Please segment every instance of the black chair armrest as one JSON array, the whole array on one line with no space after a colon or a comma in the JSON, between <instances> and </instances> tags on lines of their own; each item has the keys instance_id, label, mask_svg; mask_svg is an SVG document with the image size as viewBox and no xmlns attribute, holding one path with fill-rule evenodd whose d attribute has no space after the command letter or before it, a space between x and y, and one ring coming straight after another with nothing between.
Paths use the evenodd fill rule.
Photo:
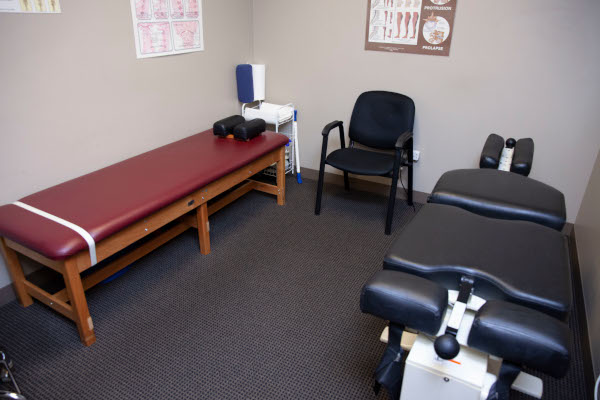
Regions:
<instances>
[{"instance_id":1,"label":"black chair armrest","mask_svg":"<svg viewBox=\"0 0 600 400\"><path fill-rule=\"evenodd\" d=\"M326 125L323 130L322 133L323 136L328 136L331 130L335 129L335 128L343 126L343 122L342 121L338 121L336 120Z\"/></svg>"},{"instance_id":2,"label":"black chair armrest","mask_svg":"<svg viewBox=\"0 0 600 400\"><path fill-rule=\"evenodd\" d=\"M325 155L327 143L330 131L336 128L339 128L340 139L341 149L345 148L345 138L344 133L343 122L337 120L330 123L325 126L322 132L323 137L323 141L322 156L324 157Z\"/></svg>"},{"instance_id":3,"label":"black chair armrest","mask_svg":"<svg viewBox=\"0 0 600 400\"><path fill-rule=\"evenodd\" d=\"M407 149L406 146L413 137L413 133L409 131L407 131L400 135L397 140L395 146L395 148L399 150L406 149Z\"/></svg>"}]
</instances>

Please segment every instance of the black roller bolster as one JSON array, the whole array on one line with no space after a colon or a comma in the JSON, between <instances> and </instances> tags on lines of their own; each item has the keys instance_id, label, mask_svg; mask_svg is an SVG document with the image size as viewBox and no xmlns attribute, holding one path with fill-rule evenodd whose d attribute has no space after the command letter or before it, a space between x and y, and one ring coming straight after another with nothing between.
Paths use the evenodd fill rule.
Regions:
<instances>
[{"instance_id":1,"label":"black roller bolster","mask_svg":"<svg viewBox=\"0 0 600 400\"><path fill-rule=\"evenodd\" d=\"M436 335L441 325L444 313L448 303L448 293L446 289L433 282L417 276L390 270L383 270L376 273L362 289L361 300L360 304L362 312L371 314L397 324L431 335Z\"/></svg>"},{"instance_id":2,"label":"black roller bolster","mask_svg":"<svg viewBox=\"0 0 600 400\"><path fill-rule=\"evenodd\" d=\"M502 358L507 361L532 368L558 378L564 376L568 369L570 358L569 348L570 334L568 326L559 320L537 311L518 305L501 301L489 300L477 313L468 340L469 346L479 350Z\"/></svg>"},{"instance_id":3,"label":"black roller bolster","mask_svg":"<svg viewBox=\"0 0 600 400\"><path fill-rule=\"evenodd\" d=\"M245 118L240 115L234 115L218 121L214 123L213 128L213 133L218 136L225 137L229 135L232 135L235 127L245 122Z\"/></svg>"},{"instance_id":4,"label":"black roller bolster","mask_svg":"<svg viewBox=\"0 0 600 400\"><path fill-rule=\"evenodd\" d=\"M259 135L266 130L266 122L262 119L254 119L241 124L236 126L233 132L235 139L247 141L250 140Z\"/></svg>"},{"instance_id":5,"label":"black roller bolster","mask_svg":"<svg viewBox=\"0 0 600 400\"><path fill-rule=\"evenodd\" d=\"M525 138L523 139L519 139L516 144L513 156L512 164L510 169L512 172L520 174L524 176L528 176L531 170L533 161L534 151L534 141L530 138Z\"/></svg>"},{"instance_id":6,"label":"black roller bolster","mask_svg":"<svg viewBox=\"0 0 600 400\"><path fill-rule=\"evenodd\" d=\"M504 148L504 140L501 136L492 133L488 137L485 143L481 154L480 163L480 168L485 168L496 169L498 168L502 152Z\"/></svg>"}]
</instances>

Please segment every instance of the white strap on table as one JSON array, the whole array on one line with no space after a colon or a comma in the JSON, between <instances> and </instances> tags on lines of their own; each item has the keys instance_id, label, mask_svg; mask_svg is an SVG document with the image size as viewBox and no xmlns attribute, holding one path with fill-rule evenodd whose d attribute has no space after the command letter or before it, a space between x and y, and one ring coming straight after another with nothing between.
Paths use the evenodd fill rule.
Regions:
<instances>
[{"instance_id":1,"label":"white strap on table","mask_svg":"<svg viewBox=\"0 0 600 400\"><path fill-rule=\"evenodd\" d=\"M76 232L87 242L89 249L90 257L92 266L97 264L96 247L95 242L93 238L87 231L80 227L72 223L61 218L48 213L18 201L12 204L51 220L71 229Z\"/></svg>"}]
</instances>

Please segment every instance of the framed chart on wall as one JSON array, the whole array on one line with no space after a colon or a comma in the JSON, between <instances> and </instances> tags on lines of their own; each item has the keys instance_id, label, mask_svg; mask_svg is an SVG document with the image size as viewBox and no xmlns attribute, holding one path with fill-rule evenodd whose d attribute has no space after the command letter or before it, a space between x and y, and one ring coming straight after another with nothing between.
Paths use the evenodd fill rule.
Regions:
<instances>
[{"instance_id":1,"label":"framed chart on wall","mask_svg":"<svg viewBox=\"0 0 600 400\"><path fill-rule=\"evenodd\" d=\"M130 0L137 57L144 58L163 56L200 51L204 51L204 43L202 17L202 0Z\"/></svg>"},{"instance_id":2,"label":"framed chart on wall","mask_svg":"<svg viewBox=\"0 0 600 400\"><path fill-rule=\"evenodd\" d=\"M0 0L0 12L23 13L61 13L60 0Z\"/></svg>"},{"instance_id":3,"label":"framed chart on wall","mask_svg":"<svg viewBox=\"0 0 600 400\"><path fill-rule=\"evenodd\" d=\"M454 24L454 19L457 0L368 0L365 49L368 50L443 56L449 56Z\"/></svg>"}]
</instances>

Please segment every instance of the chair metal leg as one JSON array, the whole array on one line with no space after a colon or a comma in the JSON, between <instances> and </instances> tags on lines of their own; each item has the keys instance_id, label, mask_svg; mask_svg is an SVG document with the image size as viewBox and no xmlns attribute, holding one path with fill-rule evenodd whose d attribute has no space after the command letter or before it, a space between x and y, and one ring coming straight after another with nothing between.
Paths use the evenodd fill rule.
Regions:
<instances>
[{"instance_id":1,"label":"chair metal leg","mask_svg":"<svg viewBox=\"0 0 600 400\"><path fill-rule=\"evenodd\" d=\"M389 198L388 203L388 207L386 221L385 234L390 236L391 232L392 221L394 212L396 195L398 180L398 171L396 170L393 175Z\"/></svg>"},{"instance_id":2,"label":"chair metal leg","mask_svg":"<svg viewBox=\"0 0 600 400\"><path fill-rule=\"evenodd\" d=\"M344 182L345 190L348 191L350 190L350 188L348 172L344 171Z\"/></svg>"},{"instance_id":3,"label":"chair metal leg","mask_svg":"<svg viewBox=\"0 0 600 400\"><path fill-rule=\"evenodd\" d=\"M321 204L324 176L325 163L321 163L319 174L318 184L317 188L317 192L315 208L315 215L319 215L321 210Z\"/></svg>"}]
</instances>

